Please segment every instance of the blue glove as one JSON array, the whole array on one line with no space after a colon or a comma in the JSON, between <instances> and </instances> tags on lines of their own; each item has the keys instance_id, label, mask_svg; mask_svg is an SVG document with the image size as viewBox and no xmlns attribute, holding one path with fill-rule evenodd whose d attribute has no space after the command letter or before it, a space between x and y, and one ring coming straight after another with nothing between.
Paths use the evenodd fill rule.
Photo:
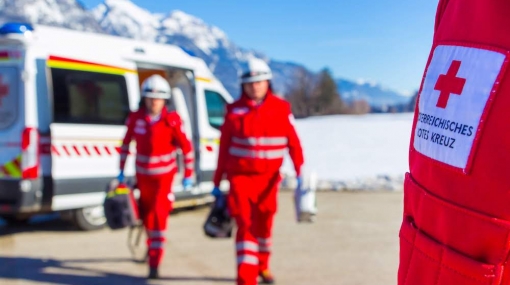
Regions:
<instances>
[{"instance_id":1,"label":"blue glove","mask_svg":"<svg viewBox=\"0 0 510 285\"><path fill-rule=\"evenodd\" d=\"M211 193L215 198L215 207L218 208L224 209L226 206L226 196L224 195L219 187L214 187L213 191Z\"/></svg>"},{"instance_id":2,"label":"blue glove","mask_svg":"<svg viewBox=\"0 0 510 285\"><path fill-rule=\"evenodd\" d=\"M193 182L192 178L188 177L185 177L182 182L184 190L187 190L193 187Z\"/></svg>"},{"instance_id":3,"label":"blue glove","mask_svg":"<svg viewBox=\"0 0 510 285\"><path fill-rule=\"evenodd\" d=\"M118 176L117 177L117 181L118 179L119 183L122 183L124 180L124 172L122 171L121 170Z\"/></svg>"},{"instance_id":4,"label":"blue glove","mask_svg":"<svg viewBox=\"0 0 510 285\"><path fill-rule=\"evenodd\" d=\"M303 178L300 176L299 175L296 179L297 183L296 190L297 192L298 190L301 191L303 186Z\"/></svg>"},{"instance_id":5,"label":"blue glove","mask_svg":"<svg viewBox=\"0 0 510 285\"><path fill-rule=\"evenodd\" d=\"M217 198L222 196L223 194L219 187L214 187L213 191L211 193L213 196Z\"/></svg>"}]
</instances>

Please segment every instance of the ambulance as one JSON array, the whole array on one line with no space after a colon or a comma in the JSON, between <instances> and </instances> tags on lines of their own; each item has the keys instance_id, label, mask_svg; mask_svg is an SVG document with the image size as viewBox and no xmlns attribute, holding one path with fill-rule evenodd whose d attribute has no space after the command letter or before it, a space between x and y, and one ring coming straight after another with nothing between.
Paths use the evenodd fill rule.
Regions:
<instances>
[{"instance_id":1,"label":"ambulance","mask_svg":"<svg viewBox=\"0 0 510 285\"><path fill-rule=\"evenodd\" d=\"M193 141L196 160L193 190L184 191L180 184L183 170L182 157L178 159L180 172L175 179L174 191L176 198L176 207L187 207L209 202L219 146L219 128L222 123L226 104L232 102L232 97L213 75L204 62L177 46L145 42L108 35L82 32L59 28L19 23L7 23L0 27L0 217L11 223L20 223L39 213L59 213L62 218L72 220L82 231L103 228L106 222L102 206L107 184L119 174L119 151L126 128L124 124L129 112L137 110L140 103L140 87L143 80L154 74L165 76L172 88L172 100L168 107L177 111L183 119L187 134ZM134 181L135 173L134 156L135 144L128 159L125 170L126 179Z\"/></svg>"}]
</instances>

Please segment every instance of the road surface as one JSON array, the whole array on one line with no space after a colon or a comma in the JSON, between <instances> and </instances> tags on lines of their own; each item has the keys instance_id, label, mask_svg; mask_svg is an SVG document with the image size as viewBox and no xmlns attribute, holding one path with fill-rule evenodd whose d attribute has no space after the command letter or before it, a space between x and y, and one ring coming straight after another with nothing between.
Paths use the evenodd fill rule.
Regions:
<instances>
[{"instance_id":1,"label":"road surface","mask_svg":"<svg viewBox=\"0 0 510 285\"><path fill-rule=\"evenodd\" d=\"M162 279L157 281L147 281L145 277L147 273L146 265L134 263L127 247L127 230L113 232L108 229L92 232L78 232L64 222L52 220L15 228L0 228L0 284L19 285L63 284L68 285L157 284L208 285L235 284L235 256L233 240L212 240L204 236L201 227L207 213L206 208L172 214L169 221L167 252L160 271ZM296 224L293 220L292 196L290 192L282 192L274 232L274 251L272 266L278 284L299 285L385 285L396 284L398 261L398 237L402 208L402 192L326 192L318 194L319 213L315 224ZM144 251L140 248L138 255Z\"/></svg>"}]
</instances>

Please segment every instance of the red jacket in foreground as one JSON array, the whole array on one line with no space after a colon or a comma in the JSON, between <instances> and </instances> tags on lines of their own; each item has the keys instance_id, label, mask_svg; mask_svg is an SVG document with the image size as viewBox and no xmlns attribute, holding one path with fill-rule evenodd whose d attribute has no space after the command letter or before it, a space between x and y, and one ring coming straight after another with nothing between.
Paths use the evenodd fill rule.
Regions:
<instances>
[{"instance_id":1,"label":"red jacket in foreground","mask_svg":"<svg viewBox=\"0 0 510 285\"><path fill-rule=\"evenodd\" d=\"M264 101L258 105L243 94L240 99L232 104L228 105L224 123L221 129L220 147L218 165L214 179L215 186L219 185L224 174L257 174L278 172L283 162L284 156L288 149L295 168L296 174L299 175L304 161L301 144L293 124L293 118L289 103L277 97L270 90Z\"/></svg>"},{"instance_id":2,"label":"red jacket in foreground","mask_svg":"<svg viewBox=\"0 0 510 285\"><path fill-rule=\"evenodd\" d=\"M400 232L400 250L399 285L489 285L510 284L510 186L510 76L508 69L510 46L510 0L441 0L438 6L433 45L425 72L414 119L410 150L410 174L406 175L404 199L404 218Z\"/></svg>"},{"instance_id":3,"label":"red jacket in foreground","mask_svg":"<svg viewBox=\"0 0 510 285\"><path fill-rule=\"evenodd\" d=\"M131 113L128 118L127 123L127 131L121 149L121 157L120 168L124 169L125 162L129 151L129 146L133 138L136 142L136 170L137 174L152 176L166 175L177 171L176 153L177 147L181 149L185 159L185 177L189 177L193 174L194 156L191 143L185 134L180 117L176 112L168 112L165 107L162 112L161 117L157 122L151 123L149 118L144 109Z\"/></svg>"}]
</instances>

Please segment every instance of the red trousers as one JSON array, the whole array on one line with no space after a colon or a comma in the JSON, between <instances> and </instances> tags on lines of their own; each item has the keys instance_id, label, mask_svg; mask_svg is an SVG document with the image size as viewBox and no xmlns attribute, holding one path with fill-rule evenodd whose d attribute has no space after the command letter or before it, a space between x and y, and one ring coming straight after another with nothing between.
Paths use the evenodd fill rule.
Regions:
<instances>
[{"instance_id":1,"label":"red trousers","mask_svg":"<svg viewBox=\"0 0 510 285\"><path fill-rule=\"evenodd\" d=\"M237 227L236 241L237 263L237 284L242 285L256 285L259 273L269 268L269 260L271 252L271 237L274 214L277 212L277 198L279 182L281 178L279 173L271 173L269 174L232 175L229 177L230 185L230 192L228 196L229 211L236 221Z\"/></svg>"},{"instance_id":2,"label":"red trousers","mask_svg":"<svg viewBox=\"0 0 510 285\"><path fill-rule=\"evenodd\" d=\"M140 215L147 233L147 242L149 258L149 266L154 268L159 266L164 253L164 246L166 239L165 234L167 225L167 221L169 214L172 210L173 202L169 200L168 196L171 192L171 187L174 175L174 173L162 176L157 176L137 175L138 187L140 191L139 207Z\"/></svg>"}]
</instances>

